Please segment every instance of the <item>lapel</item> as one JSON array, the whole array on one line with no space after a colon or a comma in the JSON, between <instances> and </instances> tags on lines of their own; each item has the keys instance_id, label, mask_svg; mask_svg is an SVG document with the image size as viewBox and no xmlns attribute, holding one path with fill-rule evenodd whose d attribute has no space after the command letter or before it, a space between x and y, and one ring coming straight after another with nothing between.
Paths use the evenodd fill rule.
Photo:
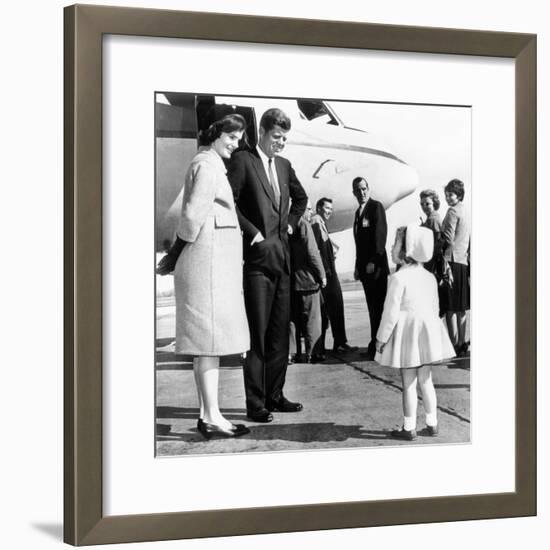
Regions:
<instances>
[{"instance_id":1,"label":"lapel","mask_svg":"<svg viewBox=\"0 0 550 550\"><path fill-rule=\"evenodd\" d=\"M266 193L277 211L279 211L279 207L276 203L274 194L262 161L258 154L252 155L253 161L253 165L257 173L259 179Z\"/></svg>"}]
</instances>

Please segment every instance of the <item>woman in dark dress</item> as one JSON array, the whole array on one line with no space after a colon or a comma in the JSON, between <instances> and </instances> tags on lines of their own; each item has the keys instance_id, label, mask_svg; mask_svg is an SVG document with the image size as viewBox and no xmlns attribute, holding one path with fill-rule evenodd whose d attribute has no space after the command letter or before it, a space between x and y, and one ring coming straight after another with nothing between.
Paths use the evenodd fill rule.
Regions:
<instances>
[{"instance_id":1,"label":"woman in dark dress","mask_svg":"<svg viewBox=\"0 0 550 550\"><path fill-rule=\"evenodd\" d=\"M435 274L439 281L437 270L439 257L441 254L441 230L442 222L438 211L440 207L440 202L438 194L430 189L420 192L420 204L423 211L427 218L422 222L421 226L428 228L433 232L434 240L434 250L432 258L423 265L429 271Z\"/></svg>"},{"instance_id":2,"label":"woman in dark dress","mask_svg":"<svg viewBox=\"0 0 550 550\"><path fill-rule=\"evenodd\" d=\"M438 285L439 311L440 318L445 314L442 305L445 301L444 291L445 293L444 285L449 284L448 271L448 266L443 257L442 250L441 230L442 224L440 215L438 211L440 207L440 200L438 194L433 190L427 189L420 192L420 204L426 218L421 224L422 227L426 227L432 231L434 239L434 246L432 258L424 264L425 269L433 273L436 278Z\"/></svg>"}]
</instances>

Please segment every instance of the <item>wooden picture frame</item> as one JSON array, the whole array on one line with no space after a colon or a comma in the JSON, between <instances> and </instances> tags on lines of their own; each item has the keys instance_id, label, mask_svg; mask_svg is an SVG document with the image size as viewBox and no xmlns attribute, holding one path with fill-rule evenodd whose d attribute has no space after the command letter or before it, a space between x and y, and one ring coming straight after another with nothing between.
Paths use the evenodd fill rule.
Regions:
<instances>
[{"instance_id":1,"label":"wooden picture frame","mask_svg":"<svg viewBox=\"0 0 550 550\"><path fill-rule=\"evenodd\" d=\"M65 307L64 423L65 437L64 542L77 545L284 532L535 515L536 511L536 35L325 21L83 5L65 7L65 202L64 211L65 233ZM262 43L500 57L515 60L516 238L515 262L516 284L516 381L515 446L516 492L510 493L219 510L104 517L102 507L102 97L102 37L106 34Z\"/></svg>"}]
</instances>

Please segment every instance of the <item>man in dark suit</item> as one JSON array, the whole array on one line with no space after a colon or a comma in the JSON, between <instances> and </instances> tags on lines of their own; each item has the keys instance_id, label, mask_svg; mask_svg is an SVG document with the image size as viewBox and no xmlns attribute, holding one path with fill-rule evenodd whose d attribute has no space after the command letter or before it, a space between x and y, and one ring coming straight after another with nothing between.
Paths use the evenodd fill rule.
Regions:
<instances>
[{"instance_id":1,"label":"man in dark suit","mask_svg":"<svg viewBox=\"0 0 550 550\"><path fill-rule=\"evenodd\" d=\"M338 353L353 351L357 349L348 345L345 326L344 308L343 297L341 287L335 266L335 256L334 247L329 235L326 225L332 214L333 210L332 199L324 197L317 201L316 208L316 214L312 219L311 224L326 274L327 284L322 290L323 301L322 314L322 328L321 337L314 351L315 358L323 359L325 348L325 337L330 319L330 323L333 339L333 351Z\"/></svg>"},{"instance_id":2,"label":"man in dark suit","mask_svg":"<svg viewBox=\"0 0 550 550\"><path fill-rule=\"evenodd\" d=\"M382 204L370 197L370 188L366 179L358 177L353 180L353 193L359 205L355 215L353 230L356 247L356 259L354 275L355 279L361 281L364 289L369 312L371 331L371 340L365 355L370 360L374 359L375 352L376 334L380 324L387 288L387 278L389 274L389 269L386 251L387 225L385 210Z\"/></svg>"},{"instance_id":3,"label":"man in dark suit","mask_svg":"<svg viewBox=\"0 0 550 550\"><path fill-rule=\"evenodd\" d=\"M292 324L290 332L291 344L294 338L297 353L294 359L297 362L316 362L316 358L312 356L313 350L321 335L321 295L320 291L326 284L326 276L319 250L310 224L311 214L311 206L308 200L306 212L300 219L296 230L289 239L291 262L291 314ZM305 354L301 353L301 341L303 337L304 342Z\"/></svg>"},{"instance_id":4,"label":"man in dark suit","mask_svg":"<svg viewBox=\"0 0 550 550\"><path fill-rule=\"evenodd\" d=\"M255 149L233 153L228 170L228 178L233 190L240 224L243 234L244 276L244 296L250 332L251 348L246 357L244 369L247 415L249 419L259 422L270 422L273 418L271 411L288 412L297 412L303 409L302 404L289 401L283 393L288 360L290 309L290 259L288 235L295 231L298 221L304 212L307 204L307 196L288 160L278 156L284 148L291 125L290 119L279 109L268 109L261 118L258 145Z\"/></svg>"}]
</instances>

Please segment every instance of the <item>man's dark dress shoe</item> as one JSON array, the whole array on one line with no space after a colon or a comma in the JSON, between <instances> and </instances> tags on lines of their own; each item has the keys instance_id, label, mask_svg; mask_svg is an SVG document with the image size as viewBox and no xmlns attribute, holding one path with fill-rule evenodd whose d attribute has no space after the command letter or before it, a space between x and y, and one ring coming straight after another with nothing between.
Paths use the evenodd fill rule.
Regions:
<instances>
[{"instance_id":1,"label":"man's dark dress shoe","mask_svg":"<svg viewBox=\"0 0 550 550\"><path fill-rule=\"evenodd\" d=\"M254 411L248 410L247 413L247 418L255 422L263 423L267 423L272 422L273 416L270 411L265 408L261 408Z\"/></svg>"},{"instance_id":2,"label":"man's dark dress shoe","mask_svg":"<svg viewBox=\"0 0 550 550\"><path fill-rule=\"evenodd\" d=\"M300 403L290 401L284 397L281 397L278 402L273 402L266 405L266 406L269 411L284 412L284 413L297 412L301 411L303 409L303 405Z\"/></svg>"},{"instance_id":3,"label":"man's dark dress shoe","mask_svg":"<svg viewBox=\"0 0 550 550\"><path fill-rule=\"evenodd\" d=\"M322 354L313 354L310 359L310 363L312 363L312 364L324 362L326 360L326 356Z\"/></svg>"},{"instance_id":4,"label":"man's dark dress shoe","mask_svg":"<svg viewBox=\"0 0 550 550\"><path fill-rule=\"evenodd\" d=\"M333 348L333 352L337 353L356 352L358 348L355 346L351 346L346 343L342 344L336 345Z\"/></svg>"},{"instance_id":5,"label":"man's dark dress shoe","mask_svg":"<svg viewBox=\"0 0 550 550\"><path fill-rule=\"evenodd\" d=\"M227 429L217 425L207 423L199 419L197 426L198 431L208 440L214 437L223 437L227 438L238 437L250 433L250 429L241 424L231 425L231 428Z\"/></svg>"}]
</instances>

